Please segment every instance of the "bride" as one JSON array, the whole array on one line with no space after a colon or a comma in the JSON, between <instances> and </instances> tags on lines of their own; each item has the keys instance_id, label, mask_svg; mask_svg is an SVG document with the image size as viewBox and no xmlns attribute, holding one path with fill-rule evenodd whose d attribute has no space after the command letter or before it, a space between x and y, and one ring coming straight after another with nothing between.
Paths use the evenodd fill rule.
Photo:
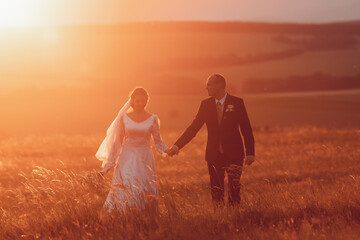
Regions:
<instances>
[{"instance_id":1,"label":"bride","mask_svg":"<svg viewBox=\"0 0 360 240\"><path fill-rule=\"evenodd\" d=\"M102 161L102 171L99 173L103 175L114 167L115 169L113 174L112 185L103 207L109 211L116 210L123 211L129 208L144 209L148 206L158 207L158 191L156 183L156 169L155 162L150 143L150 139L152 134L156 150L161 154L168 152L168 148L161 138L159 128L159 120L157 116L146 111L145 108L148 102L148 92L143 88L135 88L131 94L130 98L120 111L115 119L107 130L107 134L96 154L96 158ZM131 111L128 111L131 106Z\"/></svg>"}]
</instances>

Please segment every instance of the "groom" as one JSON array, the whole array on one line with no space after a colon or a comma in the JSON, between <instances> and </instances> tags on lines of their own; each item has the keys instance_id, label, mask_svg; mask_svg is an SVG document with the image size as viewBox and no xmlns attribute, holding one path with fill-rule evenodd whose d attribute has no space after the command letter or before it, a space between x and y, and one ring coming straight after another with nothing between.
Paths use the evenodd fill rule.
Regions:
<instances>
[{"instance_id":1,"label":"groom","mask_svg":"<svg viewBox=\"0 0 360 240\"><path fill-rule=\"evenodd\" d=\"M228 94L225 89L226 85L225 78L219 74L213 74L207 80L207 90L210 97L202 101L200 107L196 116L192 123L170 149L168 154L171 156L175 155L181 149L194 138L197 133L205 123L207 127L208 137L205 158L207 162L210 177L211 193L213 202L217 205L222 205L224 202L224 183L225 173L227 171L229 187L229 194L228 198L230 206L240 203L240 180L244 158L245 156L245 164L249 165L254 162L254 139L251 127L244 103L242 99Z\"/></svg>"}]
</instances>

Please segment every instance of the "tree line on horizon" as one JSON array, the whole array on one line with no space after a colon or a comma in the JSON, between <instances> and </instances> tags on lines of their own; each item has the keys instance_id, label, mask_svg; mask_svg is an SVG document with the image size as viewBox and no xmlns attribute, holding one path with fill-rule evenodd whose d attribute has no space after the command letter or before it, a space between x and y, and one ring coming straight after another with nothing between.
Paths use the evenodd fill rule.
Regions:
<instances>
[{"instance_id":1,"label":"tree line on horizon","mask_svg":"<svg viewBox=\"0 0 360 240\"><path fill-rule=\"evenodd\" d=\"M360 74L356 76L347 76L337 77L329 75L320 72L307 76L291 76L284 78L254 78L246 80L243 84L242 88L243 92L250 93L282 92L312 91L340 90L351 89L356 89L360 88Z\"/></svg>"}]
</instances>

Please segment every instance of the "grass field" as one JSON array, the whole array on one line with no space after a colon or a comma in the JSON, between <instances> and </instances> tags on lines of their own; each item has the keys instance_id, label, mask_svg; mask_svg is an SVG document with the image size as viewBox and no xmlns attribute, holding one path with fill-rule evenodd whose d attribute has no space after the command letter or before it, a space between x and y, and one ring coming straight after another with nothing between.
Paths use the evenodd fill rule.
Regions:
<instances>
[{"instance_id":1,"label":"grass field","mask_svg":"<svg viewBox=\"0 0 360 240\"><path fill-rule=\"evenodd\" d=\"M214 210L211 203L208 176L203 151L207 133L203 130L178 156L171 158L156 156L160 194L160 215L153 215L148 212L132 212L127 215L117 215L100 218L100 212L110 185L112 171L101 182L92 176L100 167L100 162L93 157L103 136L69 135L56 135L45 137L27 136L29 137L2 139L0 146L0 239L226 239L360 239L360 133L358 129L331 129L307 126L309 127L256 129L255 133L257 156L257 162L243 170L241 195L242 201L239 207ZM162 134L166 143L171 144L179 133L175 131Z\"/></svg>"}]
</instances>

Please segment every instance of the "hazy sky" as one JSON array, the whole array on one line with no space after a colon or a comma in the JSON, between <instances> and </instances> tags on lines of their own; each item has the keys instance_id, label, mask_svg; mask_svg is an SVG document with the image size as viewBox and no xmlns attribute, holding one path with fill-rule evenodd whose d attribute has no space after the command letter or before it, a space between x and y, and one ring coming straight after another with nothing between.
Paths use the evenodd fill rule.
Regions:
<instances>
[{"instance_id":1,"label":"hazy sky","mask_svg":"<svg viewBox=\"0 0 360 240\"><path fill-rule=\"evenodd\" d=\"M196 20L225 21L229 20L252 21L295 22L326 22L359 19L360 7L360 0L0 0L0 26L13 25L84 24L89 23L94 24L136 21L159 21Z\"/></svg>"}]
</instances>

